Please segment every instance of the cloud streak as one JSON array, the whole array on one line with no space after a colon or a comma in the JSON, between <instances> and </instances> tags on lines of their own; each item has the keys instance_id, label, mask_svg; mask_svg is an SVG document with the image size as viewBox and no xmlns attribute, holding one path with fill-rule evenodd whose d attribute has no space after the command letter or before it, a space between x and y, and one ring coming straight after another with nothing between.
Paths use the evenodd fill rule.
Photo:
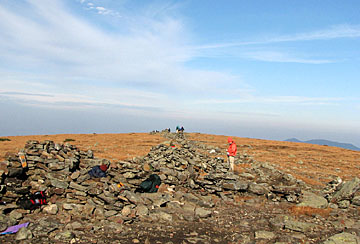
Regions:
<instances>
[{"instance_id":1,"label":"cloud streak","mask_svg":"<svg viewBox=\"0 0 360 244\"><path fill-rule=\"evenodd\" d=\"M270 62L291 63L315 64L322 64L333 63L336 61L332 60L320 59L316 59L302 58L289 55L286 53L276 51L258 51L254 52L249 52L244 54L245 57L256 60Z\"/></svg>"},{"instance_id":2,"label":"cloud streak","mask_svg":"<svg viewBox=\"0 0 360 244\"><path fill-rule=\"evenodd\" d=\"M194 48L196 49L210 49L225 48L242 46L259 45L276 43L287 42L309 41L320 40L327 40L343 38L353 38L360 37L360 25L337 25L329 28L330 29L319 30L311 32L297 33L290 35L281 35L277 37L270 37L262 40L254 41L246 41L223 43L211 44L201 45Z\"/></svg>"},{"instance_id":3,"label":"cloud streak","mask_svg":"<svg viewBox=\"0 0 360 244\"><path fill-rule=\"evenodd\" d=\"M70 11L62 1L27 0L23 8L26 12L0 4L0 63L5 64L0 70L3 77L0 81L0 97L21 104L63 109L101 109L112 108L115 112L124 110L135 113L155 112L158 116L176 118L223 119L222 115L229 116L228 111L211 105L229 104L235 108L232 117L238 117L242 114L254 114L258 117L263 115L276 116L275 112L244 112L239 104L246 103L255 105L280 103L321 105L334 103L339 100L328 98L287 97L268 97L254 96L256 89L245 83L242 78L229 72L196 68L192 68L187 64L201 55L201 50L222 48L236 46L307 40L353 37L358 35L355 27L348 29L344 27L327 31L300 34L269 39L257 42L239 43L228 43L195 47L187 28L181 18L174 18L166 13L174 6L138 11L146 14L138 16L120 12L121 20L116 28L100 28L93 19L79 16L90 10L102 15L113 12L108 8L96 5L89 1L81 1L83 8L76 9L83 12ZM245 50L239 56L243 58L262 61L325 64L333 61L325 59L309 59L279 52Z\"/></svg>"},{"instance_id":4,"label":"cloud streak","mask_svg":"<svg viewBox=\"0 0 360 244\"><path fill-rule=\"evenodd\" d=\"M193 53L188 48L188 34L181 21L157 12L156 19L146 16L137 17L132 15L133 21L123 23L115 32L97 28L88 21L70 13L60 1L45 2L36 0L28 0L29 10L25 15L14 10L0 5L0 14L2 18L0 25L0 61L9 65L10 69L2 70L10 75L15 73L19 74L18 69L12 73L8 71L16 67L23 67L31 72L31 80L24 78L24 82L30 84L39 77L43 77L40 83L56 85L58 90L64 90L67 86L85 90L92 94L97 88L92 89L88 87L88 83L97 83L94 87L113 86L115 90L125 90L130 87L139 93L143 91L156 91L159 97L164 97L163 104L171 104L163 94L174 90L178 93L195 93L207 87L214 90L223 83L240 83L239 78L228 73L188 68L185 63L193 58ZM113 99L134 103L138 100L129 96L119 97ZM91 5L101 11L105 10L99 6Z\"/></svg>"},{"instance_id":5,"label":"cloud streak","mask_svg":"<svg viewBox=\"0 0 360 244\"><path fill-rule=\"evenodd\" d=\"M282 96L266 97L262 97L249 95L240 99L226 99L220 100L216 99L204 100L200 100L196 102L199 104L230 104L253 103L261 103L265 104L274 103L288 104L307 105L332 105L337 102L341 102L347 99L342 98L322 97L311 97L289 96Z\"/></svg>"}]
</instances>

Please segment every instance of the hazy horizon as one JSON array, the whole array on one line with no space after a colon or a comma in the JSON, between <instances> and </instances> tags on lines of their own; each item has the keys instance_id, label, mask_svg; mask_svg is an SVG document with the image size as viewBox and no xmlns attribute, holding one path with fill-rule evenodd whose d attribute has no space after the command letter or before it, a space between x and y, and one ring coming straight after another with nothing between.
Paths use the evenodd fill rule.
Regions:
<instances>
[{"instance_id":1,"label":"hazy horizon","mask_svg":"<svg viewBox=\"0 0 360 244\"><path fill-rule=\"evenodd\" d=\"M360 68L360 16L358 12L360 2L355 0L294 1L276 0L238 1L232 0L227 2L198 0L176 1L153 0L149 1L71 0L60 1L22 0L17 1L5 0L0 2L0 136L32 134L145 132L183 125L187 131L264 139L283 140L294 137L301 140L324 139L360 146Z\"/></svg>"}]
</instances>

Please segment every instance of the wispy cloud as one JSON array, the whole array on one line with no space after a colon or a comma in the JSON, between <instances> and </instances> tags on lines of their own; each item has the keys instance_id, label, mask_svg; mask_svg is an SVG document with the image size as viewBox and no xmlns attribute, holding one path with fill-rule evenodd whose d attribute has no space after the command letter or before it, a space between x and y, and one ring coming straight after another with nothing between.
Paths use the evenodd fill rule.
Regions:
<instances>
[{"instance_id":1,"label":"wispy cloud","mask_svg":"<svg viewBox=\"0 0 360 244\"><path fill-rule=\"evenodd\" d=\"M254 52L248 52L243 55L246 57L252 59L261 61L274 62L294 63L315 64L321 64L332 63L336 62L334 60L318 59L313 59L305 57L306 58L296 57L295 55L295 57L283 52L273 51L258 51Z\"/></svg>"},{"instance_id":2,"label":"wispy cloud","mask_svg":"<svg viewBox=\"0 0 360 244\"><path fill-rule=\"evenodd\" d=\"M314 58L314 56L320 56L320 54L316 55L316 51L312 52L302 51L301 54L293 50L297 48L290 49L285 47L276 49L268 44L273 44L293 42L316 41L322 41L347 38L355 38L360 37L360 25L337 25L326 29L307 32L261 38L253 41L239 41L219 43L201 45L192 47L192 49L199 57L216 58L227 57L245 59L249 59L268 62L297 63L310 64L324 64L344 61L338 57L336 59L320 58Z\"/></svg>"},{"instance_id":3,"label":"wispy cloud","mask_svg":"<svg viewBox=\"0 0 360 244\"><path fill-rule=\"evenodd\" d=\"M323 97L311 97L289 96L285 96L265 97L249 95L239 99L220 99L198 100L197 103L200 104L235 104L250 103L267 104L276 103L287 104L310 105L333 105L334 103L347 100L343 98Z\"/></svg>"},{"instance_id":4,"label":"wispy cloud","mask_svg":"<svg viewBox=\"0 0 360 244\"><path fill-rule=\"evenodd\" d=\"M194 48L198 49L205 49L224 48L241 46L258 45L285 42L307 41L320 40L328 40L342 38L353 38L360 37L360 25L337 25L331 27L327 29L308 32L300 33L296 33L289 35L280 35L276 37L270 37L253 41L245 41L222 43L209 44L201 45Z\"/></svg>"},{"instance_id":5,"label":"wispy cloud","mask_svg":"<svg viewBox=\"0 0 360 244\"><path fill-rule=\"evenodd\" d=\"M134 21L122 23L117 31L106 31L93 25L90 20L85 20L73 14L59 1L44 2L35 0L28 0L29 11L25 14L19 12L15 9L9 9L0 4L0 14L2 18L0 25L0 61L9 65L10 69L2 69L9 75L16 73L23 78L25 83L31 84L41 75L41 80L36 82L53 84L59 90L64 92L67 87L75 87L80 91L85 91L90 94L102 87L114 87L114 90L126 90L130 87L139 94L145 91L155 91L158 97L163 97L163 104L171 104L165 94L171 91L193 94L208 88L209 94L223 83L241 83L239 78L228 73L188 68L185 64L188 60L192 59L194 54L188 47L189 36L181 20L172 18L164 13L156 12L156 18L151 18L151 13L142 17L131 16ZM126 101L135 104L138 98L127 96L113 96L116 101ZM94 7L99 11L106 11L102 7L83 0L83 4ZM26 78L15 67L22 67L24 71L31 70L31 74ZM91 90L87 84L93 83L95 88Z\"/></svg>"},{"instance_id":6,"label":"wispy cloud","mask_svg":"<svg viewBox=\"0 0 360 244\"><path fill-rule=\"evenodd\" d=\"M111 9L105 8L104 6L96 5L94 2L85 0L80 0L80 3L83 4L85 9L89 10L94 11L99 14L104 15L109 15L117 17L121 17L121 14L118 12Z\"/></svg>"}]
</instances>

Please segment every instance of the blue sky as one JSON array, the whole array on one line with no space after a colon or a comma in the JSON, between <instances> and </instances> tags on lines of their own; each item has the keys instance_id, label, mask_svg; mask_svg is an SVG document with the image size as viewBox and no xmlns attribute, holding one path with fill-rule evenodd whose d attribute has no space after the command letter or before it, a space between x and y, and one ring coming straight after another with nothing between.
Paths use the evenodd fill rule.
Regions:
<instances>
[{"instance_id":1,"label":"blue sky","mask_svg":"<svg viewBox=\"0 0 360 244\"><path fill-rule=\"evenodd\" d=\"M279 140L295 137L303 140L319 138L348 142L360 146L360 86L359 82L360 40L360 2L356 0L342 1L335 0L309 1L268 0L258 1L207 1L203 0L175 1L162 1L56 0L52 1L30 0L0 0L0 135L71 133L142 132L181 125L190 131Z\"/></svg>"}]
</instances>

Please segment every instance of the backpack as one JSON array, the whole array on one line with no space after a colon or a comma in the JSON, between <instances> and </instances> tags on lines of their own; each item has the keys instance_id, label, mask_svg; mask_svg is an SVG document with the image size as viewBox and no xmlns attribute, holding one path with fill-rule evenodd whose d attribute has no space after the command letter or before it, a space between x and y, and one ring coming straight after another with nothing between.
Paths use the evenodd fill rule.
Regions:
<instances>
[{"instance_id":1,"label":"backpack","mask_svg":"<svg viewBox=\"0 0 360 244\"><path fill-rule=\"evenodd\" d=\"M143 192L152 193L157 192L159 187L161 183L161 180L159 176L155 174L152 174L145 180L141 183L139 187L136 191L139 192Z\"/></svg>"},{"instance_id":2,"label":"backpack","mask_svg":"<svg viewBox=\"0 0 360 244\"><path fill-rule=\"evenodd\" d=\"M18 199L17 204L18 205L22 208L27 210L31 210L35 209L40 206L43 205L47 204L46 197L45 193L43 191L39 191L32 194L31 194L28 196L24 196Z\"/></svg>"}]
</instances>

